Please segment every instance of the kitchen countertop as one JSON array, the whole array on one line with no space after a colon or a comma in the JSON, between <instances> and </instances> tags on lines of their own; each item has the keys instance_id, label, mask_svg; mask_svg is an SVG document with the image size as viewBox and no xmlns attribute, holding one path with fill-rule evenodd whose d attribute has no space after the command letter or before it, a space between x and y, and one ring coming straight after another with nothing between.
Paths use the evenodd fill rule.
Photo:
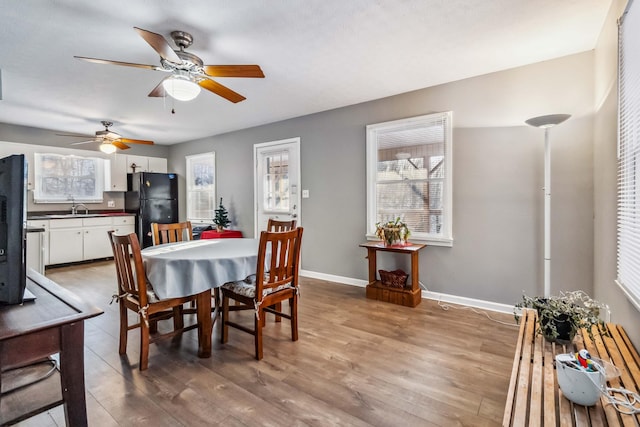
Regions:
<instances>
[{"instance_id":1,"label":"kitchen countertop","mask_svg":"<svg viewBox=\"0 0 640 427\"><path fill-rule=\"evenodd\" d=\"M40 220L57 219L80 218L100 217L121 216L134 216L134 213L122 212L118 211L110 212L103 212L90 212L87 214L54 213L48 213L40 212L28 213L27 220Z\"/></svg>"}]
</instances>

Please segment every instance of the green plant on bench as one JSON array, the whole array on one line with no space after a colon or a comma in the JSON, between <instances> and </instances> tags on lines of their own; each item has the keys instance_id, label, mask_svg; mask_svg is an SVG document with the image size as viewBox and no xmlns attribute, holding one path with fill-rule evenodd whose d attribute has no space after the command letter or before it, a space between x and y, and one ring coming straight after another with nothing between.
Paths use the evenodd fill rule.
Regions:
<instances>
[{"instance_id":1,"label":"green plant on bench","mask_svg":"<svg viewBox=\"0 0 640 427\"><path fill-rule=\"evenodd\" d=\"M558 296L540 297L531 297L523 294L522 301L516 304L514 312L517 321L519 321L519 310L523 308L531 308L537 311L539 319L537 333L541 333L548 341L572 341L579 328L585 328L592 337L591 327L595 325L602 328L605 334L607 333L605 325L600 316L601 310L608 310L608 306L593 299L582 290L561 292Z\"/></svg>"}]
</instances>

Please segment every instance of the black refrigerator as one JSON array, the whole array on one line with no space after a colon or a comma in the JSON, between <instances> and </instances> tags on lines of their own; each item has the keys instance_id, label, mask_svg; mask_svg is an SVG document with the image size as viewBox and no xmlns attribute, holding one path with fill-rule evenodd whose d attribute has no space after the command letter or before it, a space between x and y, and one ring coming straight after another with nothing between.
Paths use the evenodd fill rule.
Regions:
<instances>
[{"instance_id":1,"label":"black refrigerator","mask_svg":"<svg viewBox=\"0 0 640 427\"><path fill-rule=\"evenodd\" d=\"M125 194L125 212L136 214L135 229L139 239L141 247L145 248L152 245L151 223L178 223L178 175L171 173L162 173L140 172L138 173L128 174L128 190Z\"/></svg>"}]
</instances>

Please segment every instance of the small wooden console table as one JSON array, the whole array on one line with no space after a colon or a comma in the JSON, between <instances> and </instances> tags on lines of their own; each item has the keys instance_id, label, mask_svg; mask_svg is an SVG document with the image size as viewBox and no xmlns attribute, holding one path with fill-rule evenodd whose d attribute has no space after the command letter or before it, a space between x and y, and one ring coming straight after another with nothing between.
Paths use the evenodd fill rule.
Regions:
<instances>
[{"instance_id":1,"label":"small wooden console table","mask_svg":"<svg viewBox=\"0 0 640 427\"><path fill-rule=\"evenodd\" d=\"M358 245L367 249L368 267L368 277L369 283L366 288L366 297L369 298L415 308L421 301L421 292L419 284L419 251L427 245L414 243L409 243L405 246L386 246L381 242L368 242ZM401 253L411 255L410 285L403 288L395 288L383 285L380 280L377 280L377 262L376 255L377 251Z\"/></svg>"},{"instance_id":2,"label":"small wooden console table","mask_svg":"<svg viewBox=\"0 0 640 427\"><path fill-rule=\"evenodd\" d=\"M0 425L13 424L63 403L67 427L87 426L87 421L84 379L84 320L102 314L101 310L83 302L74 295L33 270L28 271L27 288L36 296L36 300L18 305L0 307L0 382L4 391L0 401ZM44 380L23 388L11 383L13 369L25 367L59 352L59 371ZM20 383L22 379L18 376L15 382ZM5 388L16 391L5 393Z\"/></svg>"}]
</instances>

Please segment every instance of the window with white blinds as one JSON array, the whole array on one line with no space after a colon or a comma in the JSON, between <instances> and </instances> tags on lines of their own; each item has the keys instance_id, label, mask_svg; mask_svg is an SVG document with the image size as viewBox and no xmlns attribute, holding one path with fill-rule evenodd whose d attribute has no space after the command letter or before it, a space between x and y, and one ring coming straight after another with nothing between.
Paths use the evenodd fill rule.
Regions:
<instances>
[{"instance_id":1,"label":"window with white blinds","mask_svg":"<svg viewBox=\"0 0 640 427\"><path fill-rule=\"evenodd\" d=\"M64 155L52 153L34 153L34 203L63 203L68 202L99 203L103 201L103 191L105 191L105 160L101 158L75 156L77 155Z\"/></svg>"},{"instance_id":2,"label":"window with white blinds","mask_svg":"<svg viewBox=\"0 0 640 427\"><path fill-rule=\"evenodd\" d=\"M619 134L618 157L618 223L617 282L634 305L640 310L640 7L631 0L624 15L620 20L619 33Z\"/></svg>"},{"instance_id":3,"label":"window with white blinds","mask_svg":"<svg viewBox=\"0 0 640 427\"><path fill-rule=\"evenodd\" d=\"M410 228L412 240L425 242L435 245L451 246L452 240L452 226L451 215L452 187L451 182L452 112L445 112L382 123L367 125L367 211L368 237L375 238L376 224L394 220L399 217Z\"/></svg>"},{"instance_id":4,"label":"window with white blinds","mask_svg":"<svg viewBox=\"0 0 640 427\"><path fill-rule=\"evenodd\" d=\"M186 156L187 204L187 219L194 223L211 223L215 216L216 202L215 157L215 153L212 152L190 156Z\"/></svg>"}]
</instances>

